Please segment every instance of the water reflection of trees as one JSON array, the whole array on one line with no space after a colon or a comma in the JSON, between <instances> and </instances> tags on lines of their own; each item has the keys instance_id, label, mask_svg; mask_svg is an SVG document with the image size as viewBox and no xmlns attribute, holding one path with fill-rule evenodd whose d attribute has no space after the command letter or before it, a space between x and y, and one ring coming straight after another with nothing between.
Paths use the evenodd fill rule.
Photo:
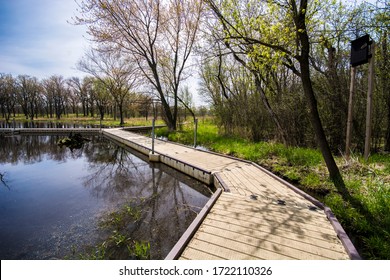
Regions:
<instances>
[{"instance_id":1,"label":"water reflection of trees","mask_svg":"<svg viewBox=\"0 0 390 280\"><path fill-rule=\"evenodd\" d=\"M170 170L166 166L159 164L151 164L141 159L142 155L133 156L134 151L130 152L126 149L110 142L102 148L98 145L94 145L94 150L88 150L87 155L91 172L84 180L84 185L90 189L94 196L103 198L119 204L125 204L137 209L141 209L141 216L139 220L129 223L125 229L127 234L133 239L139 241L147 241L151 243L151 257L157 259L163 258L174 245L195 217L197 213L207 201L207 189L203 185L204 194L194 191L197 197L191 196L186 193L187 186L176 177L164 172L164 168Z\"/></svg>"},{"instance_id":2,"label":"water reflection of trees","mask_svg":"<svg viewBox=\"0 0 390 280\"><path fill-rule=\"evenodd\" d=\"M33 121L33 122L28 120L22 121L10 121L8 122L0 120L0 128L80 128L99 127L99 125L86 125L78 123L74 123L64 122L64 123L56 121L54 122L43 121L41 122L37 121Z\"/></svg>"},{"instance_id":3,"label":"water reflection of trees","mask_svg":"<svg viewBox=\"0 0 390 280\"><path fill-rule=\"evenodd\" d=\"M8 136L0 135L0 163L6 163L17 164L21 162L25 164L31 164L45 160L53 160L59 162L64 162L70 158L74 159L82 157L84 153L91 149L93 150L93 143L89 144L85 143L81 149L74 149L73 151L66 147L61 147L57 145L59 140L67 136L68 135L16 135ZM96 143L102 137L97 135L86 137L92 139Z\"/></svg>"},{"instance_id":4,"label":"water reflection of trees","mask_svg":"<svg viewBox=\"0 0 390 280\"><path fill-rule=\"evenodd\" d=\"M64 147L60 147L56 144L58 140L65 136L48 136L26 135L16 135L12 136L1 136L0 157L0 163L6 163L17 164L21 162L25 164L32 164L44 160L48 160L48 159L60 162L64 162L68 158L76 158L82 156L82 149L72 152Z\"/></svg>"},{"instance_id":5,"label":"water reflection of trees","mask_svg":"<svg viewBox=\"0 0 390 280\"><path fill-rule=\"evenodd\" d=\"M10 189L10 188L5 178L6 174L5 172L3 173L0 172L0 185L1 185L5 186L9 191Z\"/></svg>"},{"instance_id":6,"label":"water reflection of trees","mask_svg":"<svg viewBox=\"0 0 390 280\"><path fill-rule=\"evenodd\" d=\"M120 146L100 136L90 137L92 141L86 144L79 150L70 151L70 149L56 145L57 141L64 136L25 136L17 135L10 137L2 137L0 148L0 163L19 164L17 163L31 164L49 159L54 161L63 162L70 158L85 157L89 175L83 178L83 184L93 196L108 201L111 206L111 211L115 211L125 204L141 210L140 219L126 225L126 231L134 240L151 242L151 257L155 259L163 258L167 254L189 225L208 199L210 192L205 186L162 164L149 164L148 160L143 156Z\"/></svg>"}]
</instances>

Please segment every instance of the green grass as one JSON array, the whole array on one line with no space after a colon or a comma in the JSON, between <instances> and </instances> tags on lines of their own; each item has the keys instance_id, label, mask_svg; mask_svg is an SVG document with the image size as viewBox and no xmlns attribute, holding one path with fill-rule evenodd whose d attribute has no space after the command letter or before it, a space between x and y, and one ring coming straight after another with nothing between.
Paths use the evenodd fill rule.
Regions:
<instances>
[{"instance_id":1,"label":"green grass","mask_svg":"<svg viewBox=\"0 0 390 280\"><path fill-rule=\"evenodd\" d=\"M347 163L343 157L337 157L336 161L341 171L351 198L347 201L339 194L329 179L327 170L321 154L318 150L298 147L287 147L279 143L269 142L254 143L247 140L228 136L220 133L218 128L211 120L198 123L198 144L213 151L237 157L255 162L272 171L323 202L330 207L356 246L363 258L368 259L390 259L390 156L383 154L372 155L366 163L361 157L355 156ZM179 131L170 133L165 129L158 130L157 134L167 137L170 141L174 141L193 146L193 124L188 124Z\"/></svg>"}]
</instances>

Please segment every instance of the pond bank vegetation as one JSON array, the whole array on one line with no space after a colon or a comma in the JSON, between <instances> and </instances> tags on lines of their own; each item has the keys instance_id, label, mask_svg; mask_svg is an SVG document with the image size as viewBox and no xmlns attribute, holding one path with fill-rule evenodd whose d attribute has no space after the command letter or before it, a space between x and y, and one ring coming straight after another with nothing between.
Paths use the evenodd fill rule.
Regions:
<instances>
[{"instance_id":1,"label":"pond bank vegetation","mask_svg":"<svg viewBox=\"0 0 390 280\"><path fill-rule=\"evenodd\" d=\"M364 259L390 259L390 156L386 154L373 154L366 162L361 155L353 154L348 162L342 155L335 158L344 178L351 200L345 200L329 179L328 173L320 151L314 149L288 146L271 141L255 142L241 138L224 135L217 125L211 121L199 122L197 137L197 144L212 151L252 161L264 167L313 196L331 208ZM166 138L171 141L179 142L184 144L193 145L193 125L188 124L179 131L171 132L164 128L157 130L157 134Z\"/></svg>"}]
</instances>

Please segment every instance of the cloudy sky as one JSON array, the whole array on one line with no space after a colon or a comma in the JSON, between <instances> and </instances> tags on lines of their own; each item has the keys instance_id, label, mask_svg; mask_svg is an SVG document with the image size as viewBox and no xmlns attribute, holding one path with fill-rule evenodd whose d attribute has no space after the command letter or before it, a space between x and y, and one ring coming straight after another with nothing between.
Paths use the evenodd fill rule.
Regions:
<instances>
[{"instance_id":1,"label":"cloudy sky","mask_svg":"<svg viewBox=\"0 0 390 280\"><path fill-rule=\"evenodd\" d=\"M88 47L88 42L84 37L86 34L85 27L72 25L68 21L72 22L72 17L77 15L77 3L73 0L0 0L0 73L3 73L15 75L24 74L41 78L45 78L55 74L62 75L67 78L73 76L84 76L84 74L75 69L75 65Z\"/></svg>"}]
</instances>

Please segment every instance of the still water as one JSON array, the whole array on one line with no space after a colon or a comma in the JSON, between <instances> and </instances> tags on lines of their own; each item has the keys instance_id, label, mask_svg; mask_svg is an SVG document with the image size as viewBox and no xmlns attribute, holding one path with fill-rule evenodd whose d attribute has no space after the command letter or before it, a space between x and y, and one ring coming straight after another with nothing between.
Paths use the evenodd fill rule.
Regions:
<instances>
[{"instance_id":1,"label":"still water","mask_svg":"<svg viewBox=\"0 0 390 280\"><path fill-rule=\"evenodd\" d=\"M66 147L60 147L56 144L61 136L16 136L10 137L0 136L0 237L0 259L61 259L98 258L111 259L138 258L128 252L141 251L141 255L154 259L163 259L171 249L208 200L211 194L208 187L162 164L151 164L142 156L101 136L90 136L91 142L85 143L82 148L73 151Z\"/></svg>"}]
</instances>

